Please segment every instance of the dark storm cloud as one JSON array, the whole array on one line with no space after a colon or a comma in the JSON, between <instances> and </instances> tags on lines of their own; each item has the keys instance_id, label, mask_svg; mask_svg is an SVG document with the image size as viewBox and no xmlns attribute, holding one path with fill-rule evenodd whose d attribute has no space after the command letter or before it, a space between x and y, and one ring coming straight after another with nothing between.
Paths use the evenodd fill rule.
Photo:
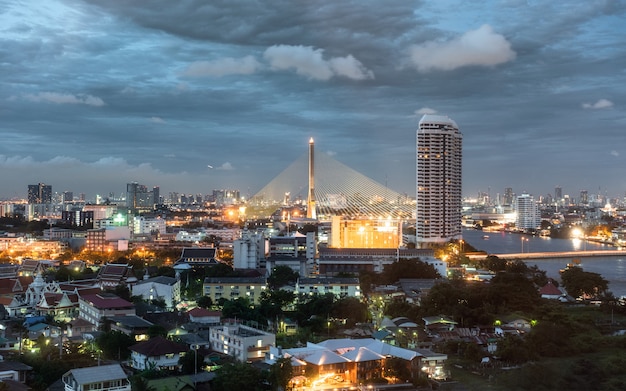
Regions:
<instances>
[{"instance_id":1,"label":"dark storm cloud","mask_svg":"<svg viewBox=\"0 0 626 391\"><path fill-rule=\"evenodd\" d=\"M615 193L624 192L626 184L618 180L626 121L623 110L626 55L623 50L625 6L616 1L552 2L515 1L474 3L459 1L422 2L418 1L210 1L34 0L27 3L15 0L0 4L0 98L2 197L23 194L28 183L42 181L77 192L106 193L123 189L126 180L161 186L164 191L207 192L220 186L257 190L305 152L308 138L314 136L318 150L332 152L334 158L400 192L414 193L415 129L422 113L450 115L460 126L464 136L464 191L468 196L486 188L548 193L557 182L572 194L580 188L611 188Z\"/></svg>"}]
</instances>

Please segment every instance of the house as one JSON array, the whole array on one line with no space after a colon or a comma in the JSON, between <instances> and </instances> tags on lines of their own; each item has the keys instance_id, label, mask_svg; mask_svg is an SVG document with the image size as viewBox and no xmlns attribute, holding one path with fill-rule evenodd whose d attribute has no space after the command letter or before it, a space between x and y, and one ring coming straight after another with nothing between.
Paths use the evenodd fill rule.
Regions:
<instances>
[{"instance_id":1,"label":"house","mask_svg":"<svg viewBox=\"0 0 626 391\"><path fill-rule=\"evenodd\" d=\"M67 329L67 334L68 338L73 339L78 339L82 337L84 333L95 331L97 329L96 325L95 325L84 319L80 318L76 318L69 322Z\"/></svg>"},{"instance_id":2,"label":"house","mask_svg":"<svg viewBox=\"0 0 626 391\"><path fill-rule=\"evenodd\" d=\"M551 280L549 280L548 283L539 289L539 292L542 298L554 300L558 300L564 297L565 295L559 288L555 286Z\"/></svg>"},{"instance_id":3,"label":"house","mask_svg":"<svg viewBox=\"0 0 626 391\"><path fill-rule=\"evenodd\" d=\"M172 277L162 276L157 276L140 281L132 286L132 296L140 296L145 300L151 301L154 300L163 300L165 303L167 308L172 308L181 301L181 287L180 280Z\"/></svg>"},{"instance_id":4,"label":"house","mask_svg":"<svg viewBox=\"0 0 626 391\"><path fill-rule=\"evenodd\" d=\"M436 333L440 331L452 331L458 323L447 317L439 315L440 316L432 316L421 318L424 322L427 333Z\"/></svg>"},{"instance_id":5,"label":"house","mask_svg":"<svg viewBox=\"0 0 626 391\"><path fill-rule=\"evenodd\" d=\"M136 341L143 341L149 339L148 332L150 327L155 324L135 315L128 315L126 316L116 316L107 318L107 321L110 322L111 331L119 331L130 336L134 337Z\"/></svg>"},{"instance_id":6,"label":"house","mask_svg":"<svg viewBox=\"0 0 626 391\"><path fill-rule=\"evenodd\" d=\"M270 347L275 345L275 334L266 332L250 327L239 324L225 324L223 325L211 327L209 331L209 340L212 350L229 355L241 362L260 360L265 357L265 353L269 351Z\"/></svg>"},{"instance_id":7,"label":"house","mask_svg":"<svg viewBox=\"0 0 626 391\"><path fill-rule=\"evenodd\" d=\"M61 376L66 391L131 391L131 386L127 375L119 364L106 365L83 368L78 368L70 370Z\"/></svg>"},{"instance_id":8,"label":"house","mask_svg":"<svg viewBox=\"0 0 626 391\"><path fill-rule=\"evenodd\" d=\"M95 325L99 325L105 317L136 315L134 304L113 294L107 293L99 293L97 294L85 295L80 297L79 302L79 317L86 320Z\"/></svg>"},{"instance_id":9,"label":"house","mask_svg":"<svg viewBox=\"0 0 626 391\"><path fill-rule=\"evenodd\" d=\"M180 358L184 356L189 350L186 346L167 339L160 336L156 336L147 341L141 342L130 347L131 357L130 366L135 369L140 371L152 368L168 370L180 370L181 367L179 363Z\"/></svg>"},{"instance_id":10,"label":"house","mask_svg":"<svg viewBox=\"0 0 626 391\"><path fill-rule=\"evenodd\" d=\"M222 315L221 311L210 311L206 309L198 307L196 307L189 311L188 312L190 322L211 325L216 325L220 324L221 317Z\"/></svg>"},{"instance_id":11,"label":"house","mask_svg":"<svg viewBox=\"0 0 626 391\"><path fill-rule=\"evenodd\" d=\"M18 361L0 361L0 380L4 381L8 379L20 382L25 383L27 375L32 369L32 367Z\"/></svg>"}]
</instances>

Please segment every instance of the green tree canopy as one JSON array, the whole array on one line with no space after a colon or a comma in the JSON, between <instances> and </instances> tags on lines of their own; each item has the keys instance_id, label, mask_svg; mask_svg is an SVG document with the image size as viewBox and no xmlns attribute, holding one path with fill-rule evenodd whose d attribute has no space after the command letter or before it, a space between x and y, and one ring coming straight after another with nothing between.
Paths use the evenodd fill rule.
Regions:
<instances>
[{"instance_id":1,"label":"green tree canopy","mask_svg":"<svg viewBox=\"0 0 626 391\"><path fill-rule=\"evenodd\" d=\"M433 279L441 277L432 265L425 263L418 259L400 259L400 260L386 266L385 267L381 277L381 283L390 284L397 282L400 278L414 278Z\"/></svg>"},{"instance_id":2,"label":"green tree canopy","mask_svg":"<svg viewBox=\"0 0 626 391\"><path fill-rule=\"evenodd\" d=\"M608 290L608 281L599 274L585 271L580 267L572 267L562 272L561 277L564 287L569 294L574 297L582 297L595 298L606 294Z\"/></svg>"},{"instance_id":3,"label":"green tree canopy","mask_svg":"<svg viewBox=\"0 0 626 391\"><path fill-rule=\"evenodd\" d=\"M213 380L211 389L214 391L230 391L234 390L259 391L263 390L264 377L261 371L255 367L252 366L245 363L227 363L214 372L216 376Z\"/></svg>"},{"instance_id":4,"label":"green tree canopy","mask_svg":"<svg viewBox=\"0 0 626 391\"><path fill-rule=\"evenodd\" d=\"M281 265L273 268L271 273L267 280L268 287L272 290L278 289L286 285L295 284L299 277L299 273L295 272L292 268L288 266Z\"/></svg>"}]
</instances>

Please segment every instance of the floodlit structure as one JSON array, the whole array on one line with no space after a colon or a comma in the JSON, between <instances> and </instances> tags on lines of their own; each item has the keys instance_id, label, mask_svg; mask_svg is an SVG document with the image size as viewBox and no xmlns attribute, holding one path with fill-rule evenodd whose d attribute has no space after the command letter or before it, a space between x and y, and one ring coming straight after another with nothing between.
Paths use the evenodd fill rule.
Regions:
<instances>
[{"instance_id":1,"label":"floodlit structure","mask_svg":"<svg viewBox=\"0 0 626 391\"><path fill-rule=\"evenodd\" d=\"M315 201L314 186L314 141L312 137L309 142L309 159L308 182L308 188L307 211L307 218L312 219L316 219Z\"/></svg>"},{"instance_id":2,"label":"floodlit structure","mask_svg":"<svg viewBox=\"0 0 626 391\"><path fill-rule=\"evenodd\" d=\"M536 229L540 227L541 221L541 217L537 203L535 201L533 196L528 194L522 194L516 198L516 210L517 214L516 221L516 227L519 229Z\"/></svg>"},{"instance_id":3,"label":"floodlit structure","mask_svg":"<svg viewBox=\"0 0 626 391\"><path fill-rule=\"evenodd\" d=\"M435 115L424 115L420 121L416 136L416 241L418 247L424 248L461 238L462 180L462 136L455 121L445 116Z\"/></svg>"}]
</instances>

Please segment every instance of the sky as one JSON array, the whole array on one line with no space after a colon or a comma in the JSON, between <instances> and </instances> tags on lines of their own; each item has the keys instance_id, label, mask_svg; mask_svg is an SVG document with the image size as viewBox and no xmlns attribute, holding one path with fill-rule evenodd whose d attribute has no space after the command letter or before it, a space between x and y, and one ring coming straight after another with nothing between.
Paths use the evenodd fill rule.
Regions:
<instances>
[{"instance_id":1,"label":"sky","mask_svg":"<svg viewBox=\"0 0 626 391\"><path fill-rule=\"evenodd\" d=\"M415 132L422 114L447 115L457 123L463 136L463 194L468 197L486 191L493 197L508 187L538 196L554 192L556 185L576 199L581 189L617 197L626 194L626 1L519 1L299 0L165 0L143 1L109 0L3 0L0 4L0 199L25 198L28 184L47 183L56 192L84 193L88 196L124 193L128 181L162 188L160 192L209 193L214 189L239 189L243 195L253 195L306 152L312 136L318 156L321 152L400 193L415 196Z\"/></svg>"}]
</instances>

